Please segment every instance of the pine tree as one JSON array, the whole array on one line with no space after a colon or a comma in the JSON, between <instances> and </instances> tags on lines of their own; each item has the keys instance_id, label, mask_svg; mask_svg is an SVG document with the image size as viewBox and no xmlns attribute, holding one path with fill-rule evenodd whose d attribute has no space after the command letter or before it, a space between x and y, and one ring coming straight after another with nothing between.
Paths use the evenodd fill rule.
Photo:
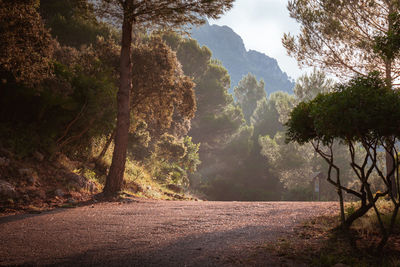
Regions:
<instances>
[{"instance_id":1,"label":"pine tree","mask_svg":"<svg viewBox=\"0 0 400 267\"><path fill-rule=\"evenodd\" d=\"M101 0L103 1L94 2L96 9L106 17L114 19L117 23L122 21L122 35L120 61L120 85L117 98L118 105L117 124L115 140L115 145L112 162L104 190L105 197L114 195L121 190L125 167L127 146L130 121L130 93L132 89L132 63L131 59L132 37L132 31L134 27L142 26L148 28L167 27L177 27L190 24L198 24L203 22L202 16L215 18L231 8L233 0L217 0L213 1L197 0L156 0L152 1L142 0Z\"/></svg>"}]
</instances>

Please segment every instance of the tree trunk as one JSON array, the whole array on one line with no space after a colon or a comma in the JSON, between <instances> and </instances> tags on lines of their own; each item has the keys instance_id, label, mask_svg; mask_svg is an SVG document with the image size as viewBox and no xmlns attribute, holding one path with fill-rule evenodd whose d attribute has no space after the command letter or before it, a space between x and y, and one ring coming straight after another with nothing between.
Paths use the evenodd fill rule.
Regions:
<instances>
[{"instance_id":1,"label":"tree trunk","mask_svg":"<svg viewBox=\"0 0 400 267\"><path fill-rule=\"evenodd\" d=\"M389 151L386 151L386 172L388 180L390 180L392 185L392 189L390 193L396 200L397 198L397 188L396 184L395 173L393 170L394 166L393 157L393 148L394 144L389 140L388 139L387 144ZM387 59L386 62L386 82L389 87L393 86L392 85L392 77L391 73L392 61L391 59Z\"/></svg>"},{"instance_id":2,"label":"tree trunk","mask_svg":"<svg viewBox=\"0 0 400 267\"><path fill-rule=\"evenodd\" d=\"M389 176L390 172L392 172L393 168L393 150L391 150L392 155L388 152L386 152L386 164L387 176L390 181L392 186L390 194L395 198L393 199L397 199L397 185L394 172Z\"/></svg>"},{"instance_id":3,"label":"tree trunk","mask_svg":"<svg viewBox=\"0 0 400 267\"><path fill-rule=\"evenodd\" d=\"M120 84L117 96L118 113L117 114L117 123L115 141L115 146L113 154L112 162L106 181L105 187L103 192L106 197L111 197L117 194L122 188L125 168L130 120L130 92L132 88L132 71L131 52L132 30L133 19L128 10L130 10L128 5L133 2L129 1L125 3L124 10L124 16L122 28L122 39L120 61Z\"/></svg>"},{"instance_id":4,"label":"tree trunk","mask_svg":"<svg viewBox=\"0 0 400 267\"><path fill-rule=\"evenodd\" d=\"M390 193L396 200L397 198L397 189L395 176L394 172L388 178L389 174L389 173L393 171L393 149L390 149L390 152L386 152L386 170L388 179L390 179L392 186L392 190ZM392 58L387 57L385 60L385 66L386 82L388 87L392 88L392 63L393 65ZM389 3L389 10L388 25L388 29L389 33L392 30L393 26L393 19L391 16L393 12L393 7L392 3ZM391 145L390 147L395 144L390 144Z\"/></svg>"},{"instance_id":5,"label":"tree trunk","mask_svg":"<svg viewBox=\"0 0 400 267\"><path fill-rule=\"evenodd\" d=\"M116 133L116 129L114 129L110 136L107 140L106 143L103 148L101 152L97 158L96 160L98 161L102 160L102 159L105 155L108 149L111 144L112 140L114 140Z\"/></svg>"}]
</instances>

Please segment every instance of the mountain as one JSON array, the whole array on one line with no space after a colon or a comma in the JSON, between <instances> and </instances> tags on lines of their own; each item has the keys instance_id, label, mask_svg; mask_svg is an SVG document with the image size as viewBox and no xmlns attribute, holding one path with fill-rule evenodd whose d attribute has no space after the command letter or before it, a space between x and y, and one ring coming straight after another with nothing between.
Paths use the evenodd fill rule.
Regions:
<instances>
[{"instance_id":1,"label":"mountain","mask_svg":"<svg viewBox=\"0 0 400 267\"><path fill-rule=\"evenodd\" d=\"M208 22L202 26L192 29L191 37L197 40L200 44L208 47L212 52L214 58L220 60L231 76L231 91L248 72L252 73L259 79L264 79L266 86L266 91L268 94L279 90L292 93L294 82L287 74L280 69L277 60L257 51L251 50L247 51L244 45L242 38L229 27L225 26L211 25Z\"/></svg>"}]
</instances>

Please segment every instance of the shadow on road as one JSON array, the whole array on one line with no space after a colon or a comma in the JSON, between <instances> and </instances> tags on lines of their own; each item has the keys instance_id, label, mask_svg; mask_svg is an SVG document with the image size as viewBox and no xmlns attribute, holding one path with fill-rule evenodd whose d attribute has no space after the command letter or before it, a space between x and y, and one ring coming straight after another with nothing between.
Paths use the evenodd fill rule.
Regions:
<instances>
[{"instance_id":1,"label":"shadow on road","mask_svg":"<svg viewBox=\"0 0 400 267\"><path fill-rule=\"evenodd\" d=\"M277 237L275 233L276 229L267 229L262 226L252 226L226 231L219 231L185 236L174 241L157 247L157 241L150 236L147 244L128 240L120 240L117 246L104 246L94 249L90 249L78 254L73 255L69 255L62 259L54 259L49 262L32 261L22 263L25 265L39 265L44 264L47 266L283 266L278 261L279 259L271 256L265 248L267 244L273 242Z\"/></svg>"}]
</instances>

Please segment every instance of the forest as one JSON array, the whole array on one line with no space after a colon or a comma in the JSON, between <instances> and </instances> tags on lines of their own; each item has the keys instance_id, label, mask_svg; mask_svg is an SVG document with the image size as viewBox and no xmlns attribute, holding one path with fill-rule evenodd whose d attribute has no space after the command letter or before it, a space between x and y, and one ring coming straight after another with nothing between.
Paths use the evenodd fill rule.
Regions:
<instances>
[{"instance_id":1,"label":"forest","mask_svg":"<svg viewBox=\"0 0 400 267\"><path fill-rule=\"evenodd\" d=\"M181 31L157 27L150 33L138 26L132 38L132 87L129 114L130 122L126 145L127 157L126 180L117 191L125 189L134 193L154 183L180 191L189 190L207 199L218 200L313 200L312 181L314 174L327 167L313 155L310 147L286 145L284 139L284 125L290 111L299 101L310 99L319 92L329 91L334 83L318 70L299 79L293 94L279 91L266 95L264 82L250 73L234 86L233 95L227 92L231 86L229 74L222 64L212 57L211 51ZM121 31L115 25L99 20L95 7L90 2L79 0L57 1L45 1L3 5L2 54L1 147L22 161L38 153L51 161L62 156L80 163L72 171L94 182L99 190L104 187L112 156L117 126L117 94L120 81L119 62ZM23 41L25 46L22 50L17 44ZM16 17L22 11L24 19ZM9 160L5 153L4 161Z\"/></svg>"},{"instance_id":2,"label":"forest","mask_svg":"<svg viewBox=\"0 0 400 267\"><path fill-rule=\"evenodd\" d=\"M284 34L282 44L290 56L296 59L300 66L313 68L296 79L292 92L285 88L267 93L267 82L250 72L233 85L229 73L208 47L200 45L190 34L191 28L207 23L206 19L216 19L233 8L234 0L197 1L71 0L0 0L0 212L40 212L57 208L76 207L88 201L131 201L135 199L203 201L323 201L338 204L337 224L353 249L359 249L368 243L370 251L381 253L399 233L400 183L399 179L400 95L398 90L400 73L400 6L397 1L385 0L339 1L333 0L292 0L286 5L290 15L302 28L298 35ZM372 217L373 242L369 242L359 222Z\"/></svg>"}]
</instances>

